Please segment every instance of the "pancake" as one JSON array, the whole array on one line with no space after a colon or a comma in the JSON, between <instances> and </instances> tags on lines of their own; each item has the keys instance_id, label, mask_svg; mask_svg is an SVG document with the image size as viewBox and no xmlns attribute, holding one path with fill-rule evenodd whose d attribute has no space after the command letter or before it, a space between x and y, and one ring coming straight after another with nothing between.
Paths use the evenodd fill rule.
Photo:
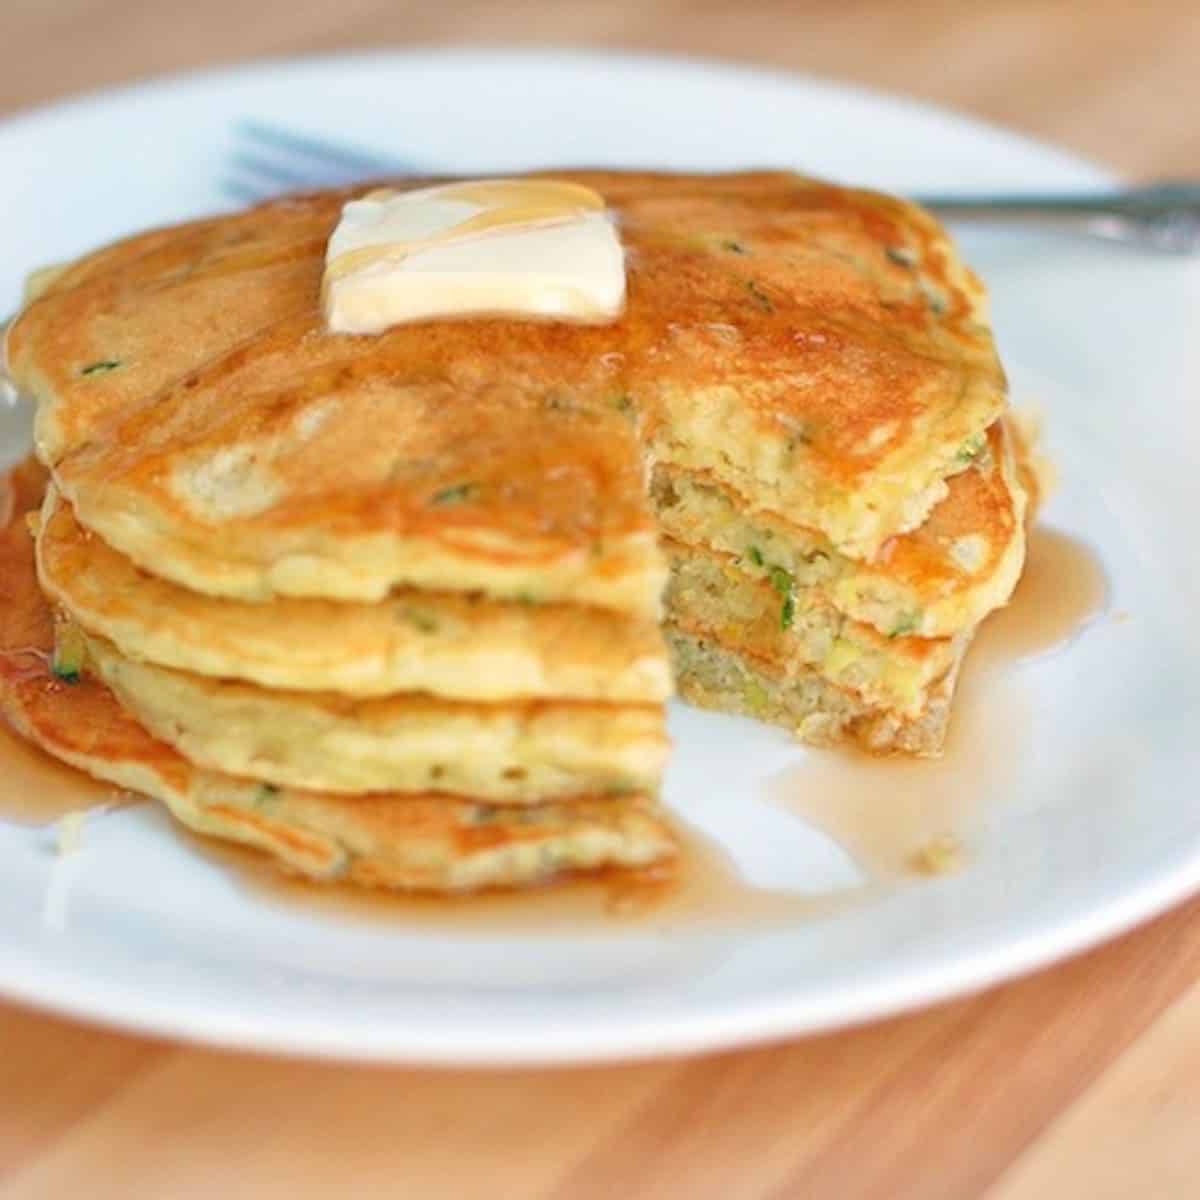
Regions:
<instances>
[{"instance_id":1,"label":"pancake","mask_svg":"<svg viewBox=\"0 0 1200 1200\"><path fill-rule=\"evenodd\" d=\"M617 214L628 254L628 311L611 326L586 326L493 319L408 324L367 339L327 334L318 308L322 252L348 192L290 198L240 215L144 235L101 251L60 273L14 322L8 337L9 370L38 403L37 446L80 521L140 567L195 591L259 602L284 594L376 602L398 585L600 606L654 616L664 575L642 479L646 462L708 472L747 501L821 533L844 555L865 559L930 513L1005 405L1004 382L987 326L986 299L934 219L908 203L776 172L712 176L556 171L600 191Z\"/></svg>"},{"instance_id":2,"label":"pancake","mask_svg":"<svg viewBox=\"0 0 1200 1200\"><path fill-rule=\"evenodd\" d=\"M738 571L764 582L787 577L797 590L817 592L839 612L890 637L905 635L932 638L950 636L974 626L1009 597L1024 563L1024 491L1017 481L1009 434L1002 421L991 428L969 466L950 481L948 493L919 528L886 543L875 560L866 562L842 556L821 534L796 525L777 512L751 510L744 499L716 482L709 473L689 473L659 466L655 473L653 491L660 528L676 543L731 556Z\"/></svg>"},{"instance_id":3,"label":"pancake","mask_svg":"<svg viewBox=\"0 0 1200 1200\"><path fill-rule=\"evenodd\" d=\"M531 804L568 797L657 791L668 748L662 705L626 706L580 702L546 701L478 704L409 693L369 700L353 700L328 692L304 693L273 691L247 684L208 678L122 657L106 639L84 634L85 663L143 726L198 765L269 782L344 793L437 791L510 804Z\"/></svg>"},{"instance_id":4,"label":"pancake","mask_svg":"<svg viewBox=\"0 0 1200 1200\"><path fill-rule=\"evenodd\" d=\"M44 476L28 465L17 474L16 513L0 533L0 713L20 733L56 757L96 777L161 800L179 820L199 833L244 843L269 853L286 869L320 881L345 880L363 885L425 891L459 891L538 884L568 873L615 867L638 868L671 858L676 852L675 838L655 804L644 796L590 799L515 808L433 794L352 797L270 785L198 767L144 729L97 678L86 675L73 685L52 676L48 664L54 636L51 612L36 583L31 539L22 514L40 503Z\"/></svg>"},{"instance_id":5,"label":"pancake","mask_svg":"<svg viewBox=\"0 0 1200 1200\"><path fill-rule=\"evenodd\" d=\"M876 754L899 753L930 757L941 753L950 715L955 682L969 643L965 637L956 645L954 657L943 675L927 688L923 704L912 715L873 704L855 692L837 686L814 669L802 666L787 673L776 664L721 645L668 624L666 633L676 671L680 695L692 704L783 726L807 744L819 747L853 745Z\"/></svg>"},{"instance_id":6,"label":"pancake","mask_svg":"<svg viewBox=\"0 0 1200 1200\"><path fill-rule=\"evenodd\" d=\"M669 663L656 623L596 608L497 601L477 595L400 589L379 605L306 598L281 598L269 606L221 599L194 592L148 574L82 528L51 486L47 493L37 545L39 578L47 595L85 629L114 643L123 656L205 675L246 680L269 688L334 691L356 698L414 691L483 702L520 698L553 698L635 703L662 702L671 692Z\"/></svg>"}]
</instances>

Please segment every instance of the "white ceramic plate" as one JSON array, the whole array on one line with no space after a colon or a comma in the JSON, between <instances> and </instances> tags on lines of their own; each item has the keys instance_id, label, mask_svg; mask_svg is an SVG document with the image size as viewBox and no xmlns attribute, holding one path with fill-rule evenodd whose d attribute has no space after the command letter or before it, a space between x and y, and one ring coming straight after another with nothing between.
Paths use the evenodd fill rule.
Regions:
<instances>
[{"instance_id":1,"label":"white ceramic plate","mask_svg":"<svg viewBox=\"0 0 1200 1200\"><path fill-rule=\"evenodd\" d=\"M998 330L1017 398L1042 404L1064 481L1046 520L1096 548L1110 577L1110 610L1065 652L1024 665L1004 686L1020 691L1022 720L998 719L998 746L980 770L1004 766L969 832L967 868L951 878L877 886L855 902L804 919L675 925L615 922L584 937L520 928L479 931L353 920L257 894L146 806L92 820L79 853L56 858L48 832L0 819L0 990L39 1005L140 1030L271 1050L373 1059L469 1062L580 1060L715 1047L842 1025L977 988L1068 954L1144 919L1200 886L1200 654L1196 632L1200 577L1196 467L1200 276L1196 264L1027 235L974 235L964 245L993 288ZM14 306L25 269L80 252L117 234L225 206L219 187L235 121L249 116L386 148L436 168L475 170L578 163L721 167L782 164L888 189L1056 188L1098 183L1101 173L1052 149L927 107L813 82L718 66L574 54L449 52L272 64L139 86L28 114L0 127L4 183L0 312ZM816 892L852 885L860 868L826 836L769 798L779 773L814 761L774 730L678 708L668 802L725 847L752 881Z\"/></svg>"}]
</instances>

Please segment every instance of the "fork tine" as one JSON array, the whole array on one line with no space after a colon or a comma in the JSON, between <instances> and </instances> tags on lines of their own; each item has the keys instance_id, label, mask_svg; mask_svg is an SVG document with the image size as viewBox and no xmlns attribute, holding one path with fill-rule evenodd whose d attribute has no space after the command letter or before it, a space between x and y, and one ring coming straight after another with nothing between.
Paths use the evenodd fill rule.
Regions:
<instances>
[{"instance_id":1,"label":"fork tine","mask_svg":"<svg viewBox=\"0 0 1200 1200\"><path fill-rule=\"evenodd\" d=\"M221 190L229 198L242 204L256 204L266 200L277 194L277 190L273 188L258 186L234 175L225 175L221 181Z\"/></svg>"},{"instance_id":2,"label":"fork tine","mask_svg":"<svg viewBox=\"0 0 1200 1200\"><path fill-rule=\"evenodd\" d=\"M239 123L236 130L249 141L288 152L293 155L314 160L327 165L335 164L344 169L368 173L406 170L411 168L411 164L405 164L397 160L359 150L345 144L308 134L302 134L247 118Z\"/></svg>"},{"instance_id":3,"label":"fork tine","mask_svg":"<svg viewBox=\"0 0 1200 1200\"><path fill-rule=\"evenodd\" d=\"M284 188L310 187L328 182L332 179L340 181L348 177L349 173L342 169L330 170L327 166L323 171L301 163L289 163L282 159L277 160L245 150L238 150L232 157L230 167L244 175L264 180Z\"/></svg>"},{"instance_id":4,"label":"fork tine","mask_svg":"<svg viewBox=\"0 0 1200 1200\"><path fill-rule=\"evenodd\" d=\"M224 194L241 203L264 201L289 190L307 190L320 187L344 186L383 175L413 172L414 166L319 137L294 131L252 119L244 119L234 125L235 145L222 186Z\"/></svg>"}]
</instances>

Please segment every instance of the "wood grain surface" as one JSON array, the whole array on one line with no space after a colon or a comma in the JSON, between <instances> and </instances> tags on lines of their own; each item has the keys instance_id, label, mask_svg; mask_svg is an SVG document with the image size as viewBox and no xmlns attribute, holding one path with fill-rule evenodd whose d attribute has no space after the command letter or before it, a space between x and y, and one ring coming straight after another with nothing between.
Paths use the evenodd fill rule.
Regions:
<instances>
[{"instance_id":1,"label":"wood grain surface","mask_svg":"<svg viewBox=\"0 0 1200 1200\"><path fill-rule=\"evenodd\" d=\"M1093 953L987 994L848 1033L716 1056L581 1070L476 1072L351 1068L217 1053L100 1031L0 1004L0 1197L306 1198L332 1195L430 1197L714 1197L1083 1199L1200 1197L1200 901ZM934 100L1058 141L1137 176L1200 174L1200 6L1193 0L978 0L816 0L812 3L699 0L448 0L435 4L396 0L204 0L0 0L0 113L89 88L216 62L353 47L461 42L580 43L722 56L834 76Z\"/></svg>"}]
</instances>

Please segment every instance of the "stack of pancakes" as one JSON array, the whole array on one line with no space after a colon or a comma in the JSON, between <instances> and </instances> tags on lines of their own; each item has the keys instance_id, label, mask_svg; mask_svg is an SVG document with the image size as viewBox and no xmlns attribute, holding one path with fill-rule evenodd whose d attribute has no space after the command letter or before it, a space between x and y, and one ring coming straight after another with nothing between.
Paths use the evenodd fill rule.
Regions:
<instances>
[{"instance_id":1,"label":"stack of pancakes","mask_svg":"<svg viewBox=\"0 0 1200 1200\"><path fill-rule=\"evenodd\" d=\"M982 291L930 217L904 202L777 173L699 176L572 172L615 210L628 258L628 312L605 327L490 319L415 323L363 338L325 331L318 306L324 250L347 193L325 193L131 238L45 278L7 337L8 370L35 402L37 454L49 473L32 550L15 522L5 535L12 576L29 579L5 614L0 699L13 722L52 752L98 775L158 796L193 827L260 845L306 874L430 890L531 883L565 871L642 866L670 856L675 844L655 802L667 751L662 706L672 687L663 623L685 697L786 725L808 740L935 754L942 742L956 672L979 620L1008 597L1023 563L1023 499L1004 422L1005 386L986 323ZM52 608L60 683L48 691L13 657L50 637ZM43 483L26 471L17 508L29 505Z\"/></svg>"}]
</instances>

